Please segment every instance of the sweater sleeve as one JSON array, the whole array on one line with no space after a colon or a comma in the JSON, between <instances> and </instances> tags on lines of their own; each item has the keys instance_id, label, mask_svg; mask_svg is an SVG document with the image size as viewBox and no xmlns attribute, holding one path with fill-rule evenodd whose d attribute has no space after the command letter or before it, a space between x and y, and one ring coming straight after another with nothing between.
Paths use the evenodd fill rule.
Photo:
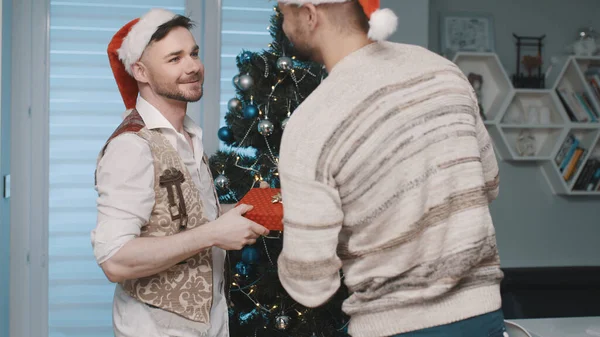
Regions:
<instances>
[{"instance_id":1,"label":"sweater sleeve","mask_svg":"<svg viewBox=\"0 0 600 337\"><path fill-rule=\"evenodd\" d=\"M340 199L337 189L326 184L316 181L307 174L303 176L296 170L293 175L284 170L280 170L284 211L284 245L278 260L278 271L281 283L293 299L307 307L316 307L325 303L333 296L340 286L340 275L339 271L342 265L341 261L337 255L338 236L342 226L343 216Z\"/></svg>"},{"instance_id":2,"label":"sweater sleeve","mask_svg":"<svg viewBox=\"0 0 600 337\"><path fill-rule=\"evenodd\" d=\"M481 118L476 117L476 126L477 140L479 145L481 160L485 182L489 203L496 199L499 193L499 171L496 157L491 139L487 130ZM476 116L480 115L478 110Z\"/></svg>"}]
</instances>

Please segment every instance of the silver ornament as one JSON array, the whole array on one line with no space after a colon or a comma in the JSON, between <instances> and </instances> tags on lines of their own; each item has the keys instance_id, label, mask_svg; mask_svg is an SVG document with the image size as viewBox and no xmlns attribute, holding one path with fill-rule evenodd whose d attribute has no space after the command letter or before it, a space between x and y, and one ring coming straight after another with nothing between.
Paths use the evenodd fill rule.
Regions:
<instances>
[{"instance_id":1,"label":"silver ornament","mask_svg":"<svg viewBox=\"0 0 600 337\"><path fill-rule=\"evenodd\" d=\"M272 122L266 119L262 119L258 124L258 131L261 135L265 136L269 136L273 133L274 129L274 126Z\"/></svg>"},{"instance_id":2,"label":"silver ornament","mask_svg":"<svg viewBox=\"0 0 600 337\"><path fill-rule=\"evenodd\" d=\"M281 56L283 57L279 57L276 63L277 68L282 71L287 71L292 69L293 63L292 59L291 58L286 56Z\"/></svg>"},{"instance_id":3,"label":"silver ornament","mask_svg":"<svg viewBox=\"0 0 600 337\"><path fill-rule=\"evenodd\" d=\"M221 189L226 189L229 185L229 180L226 176L221 174L215 178L215 186L216 186Z\"/></svg>"},{"instance_id":4,"label":"silver ornament","mask_svg":"<svg viewBox=\"0 0 600 337\"><path fill-rule=\"evenodd\" d=\"M281 128L284 129L285 129L289 120L289 118L285 118L282 122L281 124Z\"/></svg>"},{"instance_id":5,"label":"silver ornament","mask_svg":"<svg viewBox=\"0 0 600 337\"><path fill-rule=\"evenodd\" d=\"M250 89L254 84L254 80L253 79L250 75L246 74L242 75L241 75L239 79L239 87L241 90L246 91Z\"/></svg>"},{"instance_id":6,"label":"silver ornament","mask_svg":"<svg viewBox=\"0 0 600 337\"><path fill-rule=\"evenodd\" d=\"M234 87L239 88L240 82L240 75L238 74L233 77L232 82L234 86Z\"/></svg>"},{"instance_id":7,"label":"silver ornament","mask_svg":"<svg viewBox=\"0 0 600 337\"><path fill-rule=\"evenodd\" d=\"M228 110L233 113L241 113L243 106L242 102L237 98L233 98L228 101Z\"/></svg>"},{"instance_id":8,"label":"silver ornament","mask_svg":"<svg viewBox=\"0 0 600 337\"><path fill-rule=\"evenodd\" d=\"M282 331L287 329L289 326L291 319L289 316L277 316L275 321L275 325L277 329L282 330Z\"/></svg>"}]
</instances>

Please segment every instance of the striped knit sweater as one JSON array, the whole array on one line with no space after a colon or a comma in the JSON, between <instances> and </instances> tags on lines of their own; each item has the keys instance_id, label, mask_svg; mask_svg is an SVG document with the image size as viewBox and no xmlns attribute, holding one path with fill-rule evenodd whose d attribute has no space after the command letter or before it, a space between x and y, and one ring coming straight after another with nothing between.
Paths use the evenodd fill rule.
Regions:
<instances>
[{"instance_id":1,"label":"striped knit sweater","mask_svg":"<svg viewBox=\"0 0 600 337\"><path fill-rule=\"evenodd\" d=\"M292 297L303 305L314 307L325 303L340 286L340 267L351 295L344 303L343 310L351 316L349 331L353 337L387 336L450 323L499 309L501 305L499 286L502 277L489 204L497 196L499 183L497 163L488 134L479 115L476 97L466 78L453 63L421 47L384 42L371 44L351 54L338 63L323 82L297 109L288 124L283 136L279 166L284 208L284 246L278 262L281 282Z\"/></svg>"}]
</instances>

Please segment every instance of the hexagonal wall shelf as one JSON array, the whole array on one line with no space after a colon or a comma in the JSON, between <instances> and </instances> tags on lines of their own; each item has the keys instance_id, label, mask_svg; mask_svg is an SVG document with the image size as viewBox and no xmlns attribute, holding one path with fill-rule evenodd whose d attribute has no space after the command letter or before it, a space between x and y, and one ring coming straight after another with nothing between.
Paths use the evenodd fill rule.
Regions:
<instances>
[{"instance_id":1,"label":"hexagonal wall shelf","mask_svg":"<svg viewBox=\"0 0 600 337\"><path fill-rule=\"evenodd\" d=\"M499 133L502 140L497 147L504 159L519 161L540 161L549 160L563 131L566 120L560 107L560 102L552 90L534 90L520 89L514 91L508 105L499 117Z\"/></svg>"},{"instance_id":2,"label":"hexagonal wall shelf","mask_svg":"<svg viewBox=\"0 0 600 337\"><path fill-rule=\"evenodd\" d=\"M484 109L485 123L492 138L497 151L503 160L519 162L533 162L539 164L554 194L600 196L600 57L567 57L562 67L556 67L546 82L554 85L549 89L514 89L496 55L492 53L457 53L453 61L467 76L471 73L482 76L483 80L480 102Z\"/></svg>"},{"instance_id":3,"label":"hexagonal wall shelf","mask_svg":"<svg viewBox=\"0 0 600 337\"><path fill-rule=\"evenodd\" d=\"M483 106L483 114L488 124L496 120L502 111L505 102L511 90L511 84L496 54L492 53L465 53L457 53L453 61L461 70L465 75L474 74L482 77L480 104Z\"/></svg>"}]
</instances>

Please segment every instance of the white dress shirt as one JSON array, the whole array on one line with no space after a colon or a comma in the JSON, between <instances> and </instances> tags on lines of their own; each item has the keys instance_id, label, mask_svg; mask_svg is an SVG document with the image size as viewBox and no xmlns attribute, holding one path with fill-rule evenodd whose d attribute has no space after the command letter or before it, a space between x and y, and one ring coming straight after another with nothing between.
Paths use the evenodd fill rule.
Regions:
<instances>
[{"instance_id":1,"label":"white dress shirt","mask_svg":"<svg viewBox=\"0 0 600 337\"><path fill-rule=\"evenodd\" d=\"M147 223L155 203L153 158L148 145L145 140L135 134L124 134L111 141L98 165L96 186L99 196L97 200L98 217L97 226L91 233L91 240L97 262L101 264L110 258L129 241L140 235L141 227ZM189 133L193 146L193 150L183 134L177 132L166 118L154 107L139 96L136 109L144 121L148 129L159 129L178 152L200 192L205 214L210 221L218 217L218 211L208 167L202 160L204 153L202 141L202 129L186 116L184 122L184 130ZM116 337L198 337L187 332L163 328L155 324L150 314L151 308L130 296L117 284L114 295L113 320ZM224 273L225 251L213 246L213 300L208 337L229 337L227 305L224 293Z\"/></svg>"}]
</instances>

